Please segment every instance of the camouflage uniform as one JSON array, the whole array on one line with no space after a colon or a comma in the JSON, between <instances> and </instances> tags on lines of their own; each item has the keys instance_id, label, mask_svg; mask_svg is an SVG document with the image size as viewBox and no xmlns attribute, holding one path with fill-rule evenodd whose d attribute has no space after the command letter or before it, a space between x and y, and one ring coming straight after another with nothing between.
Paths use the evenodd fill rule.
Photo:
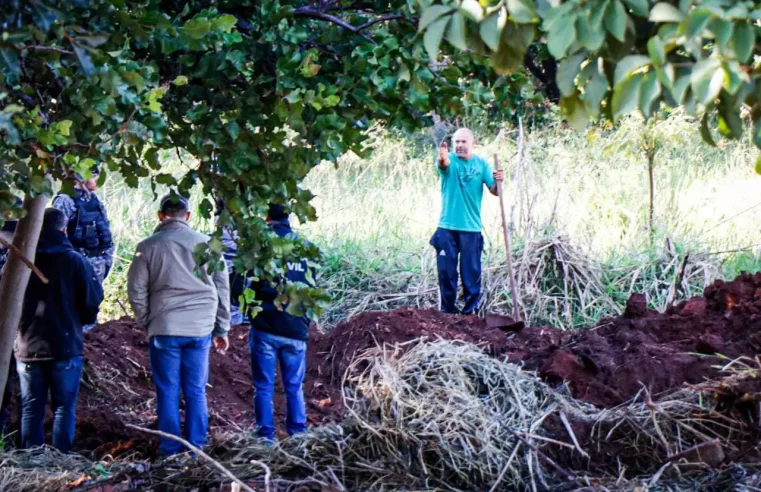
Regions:
<instances>
[{"instance_id":1,"label":"camouflage uniform","mask_svg":"<svg viewBox=\"0 0 761 492\"><path fill-rule=\"evenodd\" d=\"M102 284L106 277L112 266L115 249L113 242L104 249L101 254L97 256L91 256L87 254L87 250L80 245L74 244L75 249L87 258L94 270L98 281ZM53 200L52 206L64 213L70 222L77 211L75 201L68 194L59 193ZM91 199L92 194L83 190L77 189L76 192L82 200L87 201ZM103 219L107 227L109 227L108 220L105 209L102 209Z\"/></svg>"},{"instance_id":2,"label":"camouflage uniform","mask_svg":"<svg viewBox=\"0 0 761 492\"><path fill-rule=\"evenodd\" d=\"M237 283L243 280L244 284L244 288L248 286L248 281L243 277L236 275L233 260L237 254L237 247L238 235L237 230L227 227L223 227L222 236L221 240L225 248L223 252L223 257L226 264L230 279L231 295ZM249 324L249 319L240 310L238 297L232 294L231 297L231 325Z\"/></svg>"},{"instance_id":3,"label":"camouflage uniform","mask_svg":"<svg viewBox=\"0 0 761 492\"><path fill-rule=\"evenodd\" d=\"M93 269L97 279L102 285L112 266L115 249L113 241L111 240L110 227L105 209L100 202L100 222L99 227L105 228L109 237L108 244L102 250L100 254L94 255L81 245L72 240L72 244L77 251L87 258ZM52 206L65 214L69 223L68 234L70 239L72 238L71 221L77 213L83 211L78 211L76 201L70 196L60 192L53 200ZM88 205L93 198L98 199L90 192L76 188L77 198ZM83 329L86 333L93 329L95 325L85 325Z\"/></svg>"}]
</instances>

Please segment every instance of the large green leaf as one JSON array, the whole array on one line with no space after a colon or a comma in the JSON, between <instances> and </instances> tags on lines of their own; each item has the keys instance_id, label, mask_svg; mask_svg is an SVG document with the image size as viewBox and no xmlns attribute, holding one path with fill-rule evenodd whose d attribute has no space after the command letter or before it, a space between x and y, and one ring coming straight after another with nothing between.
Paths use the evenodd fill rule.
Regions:
<instances>
[{"instance_id":1,"label":"large green leaf","mask_svg":"<svg viewBox=\"0 0 761 492\"><path fill-rule=\"evenodd\" d=\"M78 44L74 44L73 46L76 57L80 67L83 72L86 76L92 75L94 73L95 69L92 59L90 55L87 50Z\"/></svg>"},{"instance_id":2,"label":"large green leaf","mask_svg":"<svg viewBox=\"0 0 761 492\"><path fill-rule=\"evenodd\" d=\"M569 124L573 128L577 130L583 130L589 122L589 113L584 102L579 99L578 94L574 94L573 96L566 97L561 99L560 104L561 109Z\"/></svg>"},{"instance_id":3,"label":"large green leaf","mask_svg":"<svg viewBox=\"0 0 761 492\"><path fill-rule=\"evenodd\" d=\"M499 47L499 41L501 33L501 29L499 25L499 21L500 13L494 13L479 25L479 30L480 36L484 43L493 51L497 51Z\"/></svg>"},{"instance_id":4,"label":"large green leaf","mask_svg":"<svg viewBox=\"0 0 761 492\"><path fill-rule=\"evenodd\" d=\"M211 24L212 28L215 32L219 32L228 33L236 26L237 22L237 18L233 15L229 14L225 14L217 17L212 20Z\"/></svg>"},{"instance_id":5,"label":"large green leaf","mask_svg":"<svg viewBox=\"0 0 761 492\"><path fill-rule=\"evenodd\" d=\"M525 24L518 24L508 20L503 29L501 35L501 39L497 53L493 56L493 64L498 73L505 74L509 74L519 69L523 66L523 62L526 52L533 41L534 33L535 32L533 26Z\"/></svg>"},{"instance_id":6,"label":"large green leaf","mask_svg":"<svg viewBox=\"0 0 761 492\"><path fill-rule=\"evenodd\" d=\"M466 50L468 47L465 34L465 20L463 16L460 12L455 12L451 17L451 19L447 33L447 40L455 47L462 51Z\"/></svg>"},{"instance_id":7,"label":"large green leaf","mask_svg":"<svg viewBox=\"0 0 761 492\"><path fill-rule=\"evenodd\" d=\"M617 39L622 42L625 40L625 37L627 21L628 16L622 2L619 0L612 0L606 10L604 18L604 24L607 30Z\"/></svg>"},{"instance_id":8,"label":"large green leaf","mask_svg":"<svg viewBox=\"0 0 761 492\"><path fill-rule=\"evenodd\" d=\"M747 63L753 53L755 42L755 30L753 26L747 23L739 23L735 28L733 42L734 50L738 60L742 63Z\"/></svg>"},{"instance_id":9,"label":"large green leaf","mask_svg":"<svg viewBox=\"0 0 761 492\"><path fill-rule=\"evenodd\" d=\"M559 61L556 76L556 82L560 91L562 96L566 97L571 95L576 92L576 89L574 81L580 70L582 63L586 57L586 53L582 52Z\"/></svg>"},{"instance_id":10,"label":"large green leaf","mask_svg":"<svg viewBox=\"0 0 761 492\"><path fill-rule=\"evenodd\" d=\"M704 142L713 147L717 146L716 145L711 133L710 129L708 125L709 119L709 113L710 112L706 111L701 120L700 128L700 132L702 139L703 137Z\"/></svg>"},{"instance_id":11,"label":"large green leaf","mask_svg":"<svg viewBox=\"0 0 761 492\"><path fill-rule=\"evenodd\" d=\"M187 35L193 39L201 39L205 37L211 30L212 24L208 19L202 18L196 18L187 21L184 25L183 30Z\"/></svg>"},{"instance_id":12,"label":"large green leaf","mask_svg":"<svg viewBox=\"0 0 761 492\"><path fill-rule=\"evenodd\" d=\"M649 55L652 60L656 65L660 65L664 64L666 60L666 56L665 47L663 42L659 36L655 35L648 42L647 46Z\"/></svg>"},{"instance_id":13,"label":"large green leaf","mask_svg":"<svg viewBox=\"0 0 761 492\"><path fill-rule=\"evenodd\" d=\"M21 73L18 56L15 50L11 48L0 47L0 63L2 63L2 67L3 71L7 74L18 75Z\"/></svg>"},{"instance_id":14,"label":"large green leaf","mask_svg":"<svg viewBox=\"0 0 761 492\"><path fill-rule=\"evenodd\" d=\"M439 47L446 27L449 21L451 16L445 16L433 22L426 30L423 41L429 56L432 60L436 60L438 57Z\"/></svg>"},{"instance_id":15,"label":"large green leaf","mask_svg":"<svg viewBox=\"0 0 761 492\"><path fill-rule=\"evenodd\" d=\"M512 18L519 23L529 23L534 21L536 17L536 10L533 2L528 0L506 0L508 10Z\"/></svg>"},{"instance_id":16,"label":"large green leaf","mask_svg":"<svg viewBox=\"0 0 761 492\"><path fill-rule=\"evenodd\" d=\"M719 59L714 58L708 58L698 62L693 69L690 82L694 94L697 102L701 104L706 105L717 98L724 84L725 72Z\"/></svg>"},{"instance_id":17,"label":"large green leaf","mask_svg":"<svg viewBox=\"0 0 761 492\"><path fill-rule=\"evenodd\" d=\"M549 32L547 36L548 40L547 46L550 53L555 59L562 59L571 45L576 39L576 30L575 23L569 21L561 24L560 27Z\"/></svg>"},{"instance_id":18,"label":"large green leaf","mask_svg":"<svg viewBox=\"0 0 761 492\"><path fill-rule=\"evenodd\" d=\"M671 91L673 97L677 104L683 104L687 93L687 91L690 87L691 75L687 74L677 78L673 85L673 89Z\"/></svg>"},{"instance_id":19,"label":"large green leaf","mask_svg":"<svg viewBox=\"0 0 761 492\"><path fill-rule=\"evenodd\" d=\"M448 6L436 4L426 8L422 12L418 25L419 33L426 29L429 25L442 16L451 12L453 8Z\"/></svg>"},{"instance_id":20,"label":"large green leaf","mask_svg":"<svg viewBox=\"0 0 761 492\"><path fill-rule=\"evenodd\" d=\"M658 99L661 93L661 87L656 74L652 71L651 71L644 75L640 89L639 102L639 107L646 119L650 117L654 108L654 105Z\"/></svg>"},{"instance_id":21,"label":"large green leaf","mask_svg":"<svg viewBox=\"0 0 761 492\"><path fill-rule=\"evenodd\" d=\"M690 11L689 13L682 23L681 28L689 40L701 35L708 26L711 21L713 14L709 9L703 8L697 8Z\"/></svg>"},{"instance_id":22,"label":"large green leaf","mask_svg":"<svg viewBox=\"0 0 761 492\"><path fill-rule=\"evenodd\" d=\"M578 41L584 48L594 52L600 49L605 41L606 31L602 25L592 23L587 16L582 13L577 17L576 26Z\"/></svg>"},{"instance_id":23,"label":"large green leaf","mask_svg":"<svg viewBox=\"0 0 761 492\"><path fill-rule=\"evenodd\" d=\"M734 26L732 22L719 18L711 20L710 28L716 39L716 41L722 49L727 47L728 44L732 37Z\"/></svg>"},{"instance_id":24,"label":"large green leaf","mask_svg":"<svg viewBox=\"0 0 761 492\"><path fill-rule=\"evenodd\" d=\"M650 13L649 19L651 22L662 23L679 23L684 19L684 14L679 9L668 3L664 2L660 2L653 7Z\"/></svg>"},{"instance_id":25,"label":"large green leaf","mask_svg":"<svg viewBox=\"0 0 761 492\"><path fill-rule=\"evenodd\" d=\"M753 143L757 148L761 148L761 119L755 121L753 126L752 135ZM757 168L757 172L761 173Z\"/></svg>"},{"instance_id":26,"label":"large green leaf","mask_svg":"<svg viewBox=\"0 0 761 492\"><path fill-rule=\"evenodd\" d=\"M637 107L639 100L639 94L642 81L642 74L634 74L615 86L611 103L613 115L616 120L629 113Z\"/></svg>"},{"instance_id":27,"label":"large green leaf","mask_svg":"<svg viewBox=\"0 0 761 492\"><path fill-rule=\"evenodd\" d=\"M590 79L587 83L584 89L585 90L584 97L593 116L598 117L600 113L600 107L609 89L609 84L605 74L600 71L597 63L595 63L593 73Z\"/></svg>"},{"instance_id":28,"label":"large green leaf","mask_svg":"<svg viewBox=\"0 0 761 492\"><path fill-rule=\"evenodd\" d=\"M630 55L620 60L616 66L614 77L614 83L616 86L634 71L638 70L652 62L649 57L642 55Z\"/></svg>"},{"instance_id":29,"label":"large green leaf","mask_svg":"<svg viewBox=\"0 0 761 492\"><path fill-rule=\"evenodd\" d=\"M461 11L470 19L476 22L481 22L483 19L484 11L483 7L478 0L462 0L460 6Z\"/></svg>"}]
</instances>

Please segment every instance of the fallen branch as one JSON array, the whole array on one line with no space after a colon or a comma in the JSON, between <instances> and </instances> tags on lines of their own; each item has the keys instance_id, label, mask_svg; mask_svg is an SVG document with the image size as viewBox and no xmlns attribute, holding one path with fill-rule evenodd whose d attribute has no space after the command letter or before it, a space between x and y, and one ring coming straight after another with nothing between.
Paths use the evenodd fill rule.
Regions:
<instances>
[{"instance_id":1,"label":"fallen branch","mask_svg":"<svg viewBox=\"0 0 761 492\"><path fill-rule=\"evenodd\" d=\"M23 254L16 246L2 238L0 238L0 244L6 248L6 249L10 249L15 252L21 261L30 268L35 275L45 284L49 284L49 281L45 275L34 265L35 264L23 255Z\"/></svg>"},{"instance_id":2,"label":"fallen branch","mask_svg":"<svg viewBox=\"0 0 761 492\"><path fill-rule=\"evenodd\" d=\"M255 490L239 479L226 468L203 451L182 438L161 431L153 430L131 424L125 424L126 427L142 432L173 440L179 442L203 458L227 477L247 492L255 492ZM248 463L259 466L264 469L265 473L264 482L266 492L270 491L270 482L271 472L268 466L259 461L252 460Z\"/></svg>"}]
</instances>

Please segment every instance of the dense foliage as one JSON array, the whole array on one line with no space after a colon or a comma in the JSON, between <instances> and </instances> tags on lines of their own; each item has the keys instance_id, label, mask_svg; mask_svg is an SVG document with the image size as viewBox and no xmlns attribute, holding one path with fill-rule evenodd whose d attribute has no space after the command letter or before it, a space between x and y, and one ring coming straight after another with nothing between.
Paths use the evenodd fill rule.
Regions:
<instances>
[{"instance_id":1,"label":"dense foliage","mask_svg":"<svg viewBox=\"0 0 761 492\"><path fill-rule=\"evenodd\" d=\"M416 4L421 13L419 27L424 33L425 47L435 57L443 38L456 48L489 55L498 71L509 73L521 67L526 53L533 42L542 39L553 58L559 60L556 81L562 97L560 106L570 121L580 127L602 114L613 121L638 109L649 119L663 103L673 106L684 106L691 115L702 116L701 134L708 143L714 144L715 125L722 136L736 139L743 135L741 108L747 104L753 124L753 140L761 148L761 105L756 43L761 15L761 2L726 0L682 0L667 2L643 0L461 0L419 0ZM761 171L761 159L756 168Z\"/></svg>"},{"instance_id":2,"label":"dense foliage","mask_svg":"<svg viewBox=\"0 0 761 492\"><path fill-rule=\"evenodd\" d=\"M453 53L446 63L433 67L418 40L416 23L405 1L297 1L19 0L1 6L3 34L0 40L2 163L0 179L0 215L13 208L15 196L49 193L57 180L71 193L74 173L87 178L93 166L122 174L132 186L144 178L184 193L199 183L209 198L202 203L199 212L210 217L215 197L227 202L218 224L236 226L242 239L237 266L251 270L258 277L271 277L283 272L283 255L317 253L313 246L273 238L262 219L268 202L290 203L300 220L316 219L310 193L298 185L310 169L324 160L333 161L349 150L362 154L367 127L376 121L412 131L429 124L432 112L448 118L473 105L489 105L507 110L522 98L527 79L499 77L485 58ZM182 150L195 158L181 178L162 171L162 156ZM319 293L298 287L290 293L293 306L315 307ZM223 246L213 239L210 250L199 252L199 259L209 261Z\"/></svg>"}]
</instances>

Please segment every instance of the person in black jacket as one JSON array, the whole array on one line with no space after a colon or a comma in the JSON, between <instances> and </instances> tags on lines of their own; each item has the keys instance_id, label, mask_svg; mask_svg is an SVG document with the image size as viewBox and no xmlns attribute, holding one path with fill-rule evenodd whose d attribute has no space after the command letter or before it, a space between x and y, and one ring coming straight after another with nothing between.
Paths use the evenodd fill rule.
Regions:
<instances>
[{"instance_id":1,"label":"person in black jacket","mask_svg":"<svg viewBox=\"0 0 761 492\"><path fill-rule=\"evenodd\" d=\"M309 324L308 316L295 316L285 312L286 306L278 308L275 301L279 295L276 285L263 281L252 284L257 300L261 301L261 310L251 321L251 329L249 335L249 344L251 353L253 384L255 388L254 401L257 435L270 441L274 440L274 417L273 398L275 383L276 366L279 361L286 400L286 429L289 436L306 430L306 411L302 386L306 369L306 353ZM270 227L279 237L296 238L289 224L287 211L280 205L270 204L267 220ZM286 266L286 273L280 281L284 284L298 282L310 285L314 283L311 275L307 275L309 267L305 259L295 262L289 262Z\"/></svg>"},{"instance_id":2,"label":"person in black jacket","mask_svg":"<svg viewBox=\"0 0 761 492\"><path fill-rule=\"evenodd\" d=\"M22 412L21 431L22 448L35 447L44 444L43 424L48 391L51 396L51 405L54 416L53 446L65 453L71 449L75 430L75 410L83 364L83 326L95 322L103 296L103 291L92 267L85 257L75 251L66 234L68 222L65 214L57 209L50 208L45 210L42 230L36 253L35 265L49 281L46 285L35 275L31 276L25 295L21 322L14 349L20 383Z\"/></svg>"}]
</instances>

